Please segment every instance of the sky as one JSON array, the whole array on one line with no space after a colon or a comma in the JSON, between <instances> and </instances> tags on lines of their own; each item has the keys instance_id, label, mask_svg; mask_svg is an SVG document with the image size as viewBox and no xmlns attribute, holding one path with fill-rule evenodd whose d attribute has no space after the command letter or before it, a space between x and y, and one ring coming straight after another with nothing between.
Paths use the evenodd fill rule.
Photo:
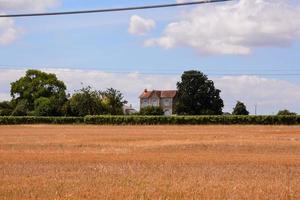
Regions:
<instances>
[{"instance_id":1,"label":"sky","mask_svg":"<svg viewBox=\"0 0 300 200\"><path fill-rule=\"evenodd\" d=\"M25 18L0 18L0 100L10 99L9 92L10 83L21 77L27 69L39 69L56 74L61 80L65 81L70 93L84 85L90 85L96 89L102 90L113 86L122 92L126 98L135 108L139 108L138 97L144 88L153 89L175 89L183 71L194 69L204 72L208 77L214 81L217 88L221 89L225 106L224 111L231 112L237 100L243 101L253 115L256 104L258 114L274 114L281 109L289 109L300 114L300 41L300 0L235 0L231 2L150 10L96 14ZM121 7L166 3L174 3L176 0L143 0L138 1L120 0L101 1L91 0L0 0L0 13L17 13L63 11ZM179 4L187 0L177 0Z\"/></svg>"}]
</instances>

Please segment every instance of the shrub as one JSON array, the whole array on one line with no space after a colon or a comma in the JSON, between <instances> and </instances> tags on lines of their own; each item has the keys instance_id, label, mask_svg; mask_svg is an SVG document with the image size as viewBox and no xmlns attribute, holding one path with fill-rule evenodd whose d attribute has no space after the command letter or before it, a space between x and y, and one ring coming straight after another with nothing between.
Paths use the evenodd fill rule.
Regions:
<instances>
[{"instance_id":1,"label":"shrub","mask_svg":"<svg viewBox=\"0 0 300 200\"><path fill-rule=\"evenodd\" d=\"M26 100L22 100L18 102L13 111L11 115L14 116L26 116L29 110L28 109L28 102Z\"/></svg>"},{"instance_id":2,"label":"shrub","mask_svg":"<svg viewBox=\"0 0 300 200\"><path fill-rule=\"evenodd\" d=\"M161 107L149 106L147 107L145 107L140 110L140 115L150 115L155 116L160 115L164 115L164 112L162 108Z\"/></svg>"},{"instance_id":3,"label":"shrub","mask_svg":"<svg viewBox=\"0 0 300 200\"><path fill-rule=\"evenodd\" d=\"M0 125L8 125L27 124L77 124L82 123L84 122L84 118L80 117L45 117L27 116L22 117L14 116L9 116L5 117L0 117Z\"/></svg>"},{"instance_id":4,"label":"shrub","mask_svg":"<svg viewBox=\"0 0 300 200\"><path fill-rule=\"evenodd\" d=\"M293 125L300 124L300 116L173 116L169 117L163 116L86 116L83 121L87 124L97 124L102 125L106 124L119 125L121 124L126 125L161 125L174 124L181 125L179 124L188 125L210 125L208 124L217 125L230 125L239 124L252 125L250 124L257 125Z\"/></svg>"},{"instance_id":5,"label":"shrub","mask_svg":"<svg viewBox=\"0 0 300 200\"><path fill-rule=\"evenodd\" d=\"M4 102L0 102L0 116L10 116L12 113L14 108L13 107L11 103L12 102L6 101L2 101Z\"/></svg>"},{"instance_id":6,"label":"shrub","mask_svg":"<svg viewBox=\"0 0 300 200\"><path fill-rule=\"evenodd\" d=\"M69 105L71 112L73 116L83 116L81 117L88 115L96 115L103 114L103 108L101 102L101 95L100 91L95 91L89 86L81 89L74 94L73 94L69 101Z\"/></svg>"},{"instance_id":7,"label":"shrub","mask_svg":"<svg viewBox=\"0 0 300 200\"><path fill-rule=\"evenodd\" d=\"M236 103L235 109L234 107L233 112L232 114L235 115L249 115L249 112L246 107L244 103L239 101Z\"/></svg>"},{"instance_id":8,"label":"shrub","mask_svg":"<svg viewBox=\"0 0 300 200\"><path fill-rule=\"evenodd\" d=\"M37 116L53 116L53 112L54 110L51 102L49 98L43 97L41 97L34 101L34 114Z\"/></svg>"},{"instance_id":9,"label":"shrub","mask_svg":"<svg viewBox=\"0 0 300 200\"><path fill-rule=\"evenodd\" d=\"M230 116L173 116L169 117L165 116L139 116L141 115L123 116L102 115L98 116L74 117L38 117L34 116L18 117L13 116L5 117L0 117L0 125L19 124L76 124L83 123L87 124L106 125L234 125L236 124L245 125L300 125L300 116L238 116L234 115Z\"/></svg>"},{"instance_id":10,"label":"shrub","mask_svg":"<svg viewBox=\"0 0 300 200\"><path fill-rule=\"evenodd\" d=\"M286 110L280 110L277 115L281 116L288 115L298 115L296 113L292 112L288 111L290 110L284 109Z\"/></svg>"}]
</instances>

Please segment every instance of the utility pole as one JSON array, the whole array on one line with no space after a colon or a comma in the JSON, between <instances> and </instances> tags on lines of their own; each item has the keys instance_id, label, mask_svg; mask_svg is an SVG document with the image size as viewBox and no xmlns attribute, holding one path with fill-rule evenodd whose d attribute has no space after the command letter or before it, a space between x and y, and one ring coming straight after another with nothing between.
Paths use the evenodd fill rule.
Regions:
<instances>
[{"instance_id":1,"label":"utility pole","mask_svg":"<svg viewBox=\"0 0 300 200\"><path fill-rule=\"evenodd\" d=\"M255 115L257 115L257 104L254 105L255 109Z\"/></svg>"}]
</instances>

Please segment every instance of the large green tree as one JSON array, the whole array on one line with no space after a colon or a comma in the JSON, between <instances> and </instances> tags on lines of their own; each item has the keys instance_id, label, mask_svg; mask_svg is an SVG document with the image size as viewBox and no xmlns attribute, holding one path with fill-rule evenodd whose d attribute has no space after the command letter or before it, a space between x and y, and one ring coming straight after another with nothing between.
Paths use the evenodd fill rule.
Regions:
<instances>
[{"instance_id":1,"label":"large green tree","mask_svg":"<svg viewBox=\"0 0 300 200\"><path fill-rule=\"evenodd\" d=\"M104 110L102 104L102 93L99 91L94 90L89 86L81 89L73 94L69 101L69 105L64 105L70 107L70 109L66 108L64 109L69 110L72 112L68 115L78 116L95 115L99 115L104 113Z\"/></svg>"},{"instance_id":2,"label":"large green tree","mask_svg":"<svg viewBox=\"0 0 300 200\"><path fill-rule=\"evenodd\" d=\"M61 112L62 107L67 100L66 95L66 87L63 81L58 80L55 74L50 73L46 73L38 70L28 70L25 75L15 82L11 83L11 91L10 91L12 98L12 102L15 106L15 110L13 112L14 115L25 115L31 112L34 112L36 101L43 101L37 99L44 98L48 98L53 109L45 109L51 113L44 113L44 115L52 115L54 116L63 114ZM42 100L45 102L45 99Z\"/></svg>"},{"instance_id":3,"label":"large green tree","mask_svg":"<svg viewBox=\"0 0 300 200\"><path fill-rule=\"evenodd\" d=\"M103 105L107 113L107 114L116 115L120 115L124 114L123 109L123 107L127 102L124 98L123 94L119 91L113 88L108 88L105 92L101 93L103 94Z\"/></svg>"},{"instance_id":4,"label":"large green tree","mask_svg":"<svg viewBox=\"0 0 300 200\"><path fill-rule=\"evenodd\" d=\"M181 77L181 81L177 83L178 94L177 97L176 110L177 114L190 115L218 115L222 114L222 109L224 106L223 101L220 97L220 90L215 88L213 81L208 79L206 75L199 71L192 70L190 71L185 71Z\"/></svg>"},{"instance_id":5,"label":"large green tree","mask_svg":"<svg viewBox=\"0 0 300 200\"><path fill-rule=\"evenodd\" d=\"M237 101L236 105L233 110L232 114L235 115L249 115L249 111L247 110L246 106L243 102L239 101Z\"/></svg>"}]
</instances>

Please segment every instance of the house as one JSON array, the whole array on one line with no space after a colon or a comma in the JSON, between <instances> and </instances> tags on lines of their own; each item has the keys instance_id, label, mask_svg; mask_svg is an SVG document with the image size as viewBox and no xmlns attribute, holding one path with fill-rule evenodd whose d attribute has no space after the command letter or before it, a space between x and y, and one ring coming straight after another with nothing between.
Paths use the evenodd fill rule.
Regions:
<instances>
[{"instance_id":1,"label":"house","mask_svg":"<svg viewBox=\"0 0 300 200\"><path fill-rule=\"evenodd\" d=\"M148 106L154 106L161 107L164 111L165 115L169 116L175 113L175 107L177 92L176 90L156 90L148 91L146 88L140 96L139 95L140 101L140 109L141 109Z\"/></svg>"}]
</instances>

